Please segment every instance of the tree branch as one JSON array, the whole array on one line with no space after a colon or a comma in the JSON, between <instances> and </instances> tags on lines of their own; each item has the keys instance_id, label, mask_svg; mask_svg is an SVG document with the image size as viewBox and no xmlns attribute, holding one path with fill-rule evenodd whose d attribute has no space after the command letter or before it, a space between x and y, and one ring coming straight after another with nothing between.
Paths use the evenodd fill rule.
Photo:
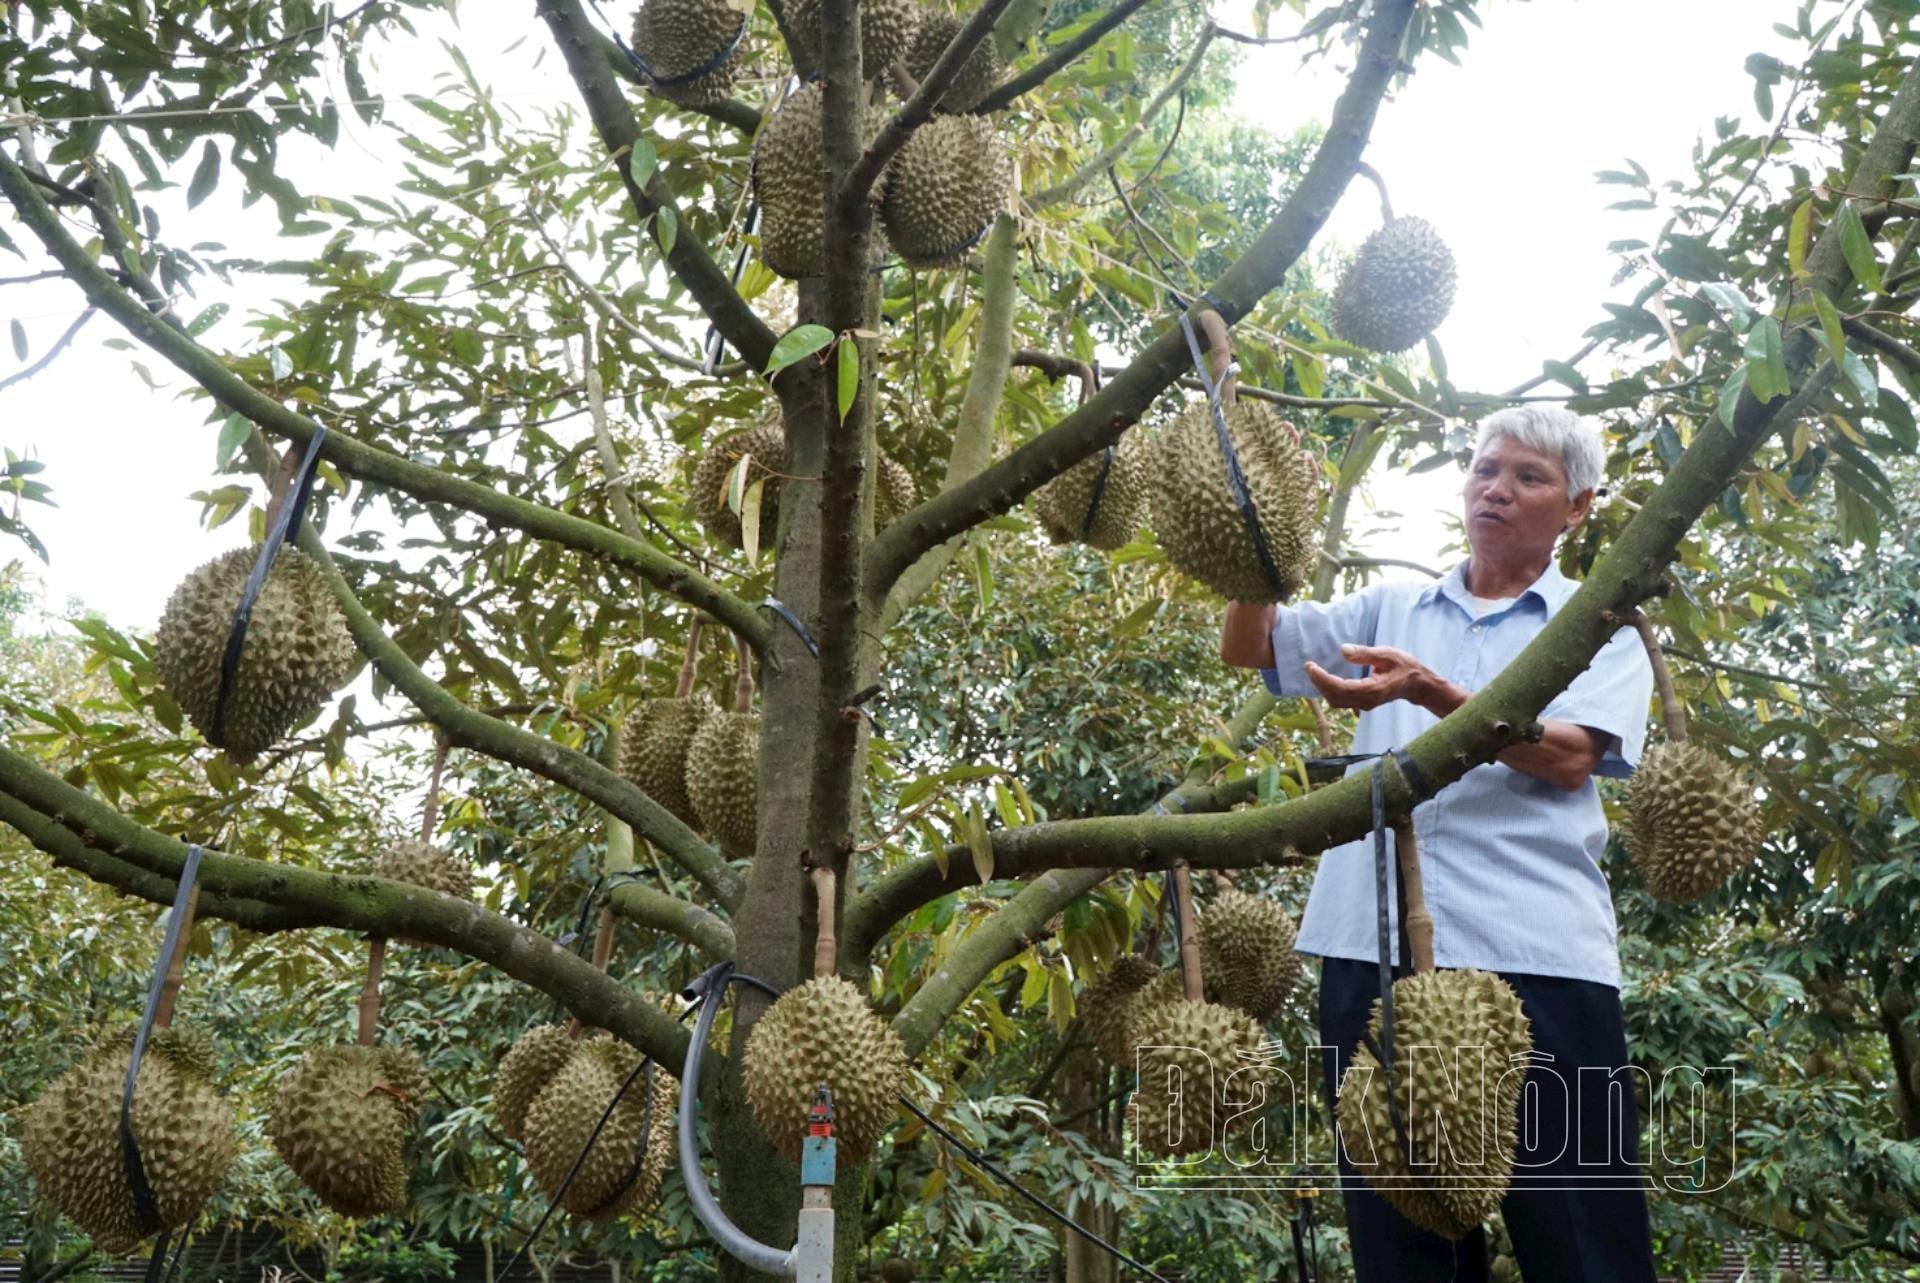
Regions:
<instances>
[{"instance_id":1,"label":"tree branch","mask_svg":"<svg viewBox=\"0 0 1920 1283\"><path fill-rule=\"evenodd\" d=\"M645 998L542 935L477 905L420 888L362 874L331 874L206 850L202 851L200 909L261 931L328 926L373 936L412 938L455 949L559 1000L568 1009L650 1055L672 1073L680 1070L689 1033ZM67 830L77 842L164 883L128 878L121 889L170 904L185 860L184 843L140 825L23 756L0 745L0 800L0 816L10 823L25 809L44 818L21 830L31 841L52 823ZM252 905L271 906L274 918L245 921ZM115 874L114 866L100 865L102 874ZM63 838L52 843L71 848Z\"/></svg>"},{"instance_id":2,"label":"tree branch","mask_svg":"<svg viewBox=\"0 0 1920 1283\"><path fill-rule=\"evenodd\" d=\"M96 313L97 308L87 307L79 315L37 361L19 371L0 380L0 390L33 377L48 367L74 340L80 331Z\"/></svg>"},{"instance_id":3,"label":"tree branch","mask_svg":"<svg viewBox=\"0 0 1920 1283\"><path fill-rule=\"evenodd\" d=\"M444 503L594 556L618 562L665 591L713 615L760 648L766 643L767 625L756 609L679 561L604 526L405 459L335 431L323 442L322 457L361 480L389 485L424 501ZM92 302L136 338L206 389L218 402L248 418L270 434L305 444L319 428L315 421L281 404L234 374L218 356L157 315L95 263L65 229L12 160L0 152L0 186L19 215Z\"/></svg>"},{"instance_id":4,"label":"tree branch","mask_svg":"<svg viewBox=\"0 0 1920 1283\"><path fill-rule=\"evenodd\" d=\"M1076 60L1108 33L1118 27L1146 4L1149 0L1122 0L1113 9L1087 26L1083 31L1029 69L1014 76L989 93L973 109L974 114L985 114L1002 109Z\"/></svg>"},{"instance_id":5,"label":"tree branch","mask_svg":"<svg viewBox=\"0 0 1920 1283\"><path fill-rule=\"evenodd\" d=\"M885 165L918 127L930 118L981 42L989 37L994 25L1011 0L986 0L968 18L913 93L886 124L839 189L838 200L843 209L866 200Z\"/></svg>"},{"instance_id":6,"label":"tree branch","mask_svg":"<svg viewBox=\"0 0 1920 1283\"><path fill-rule=\"evenodd\" d=\"M633 882L613 887L607 901L616 912L639 925L666 932L693 945L712 961L734 958L736 945L734 932L722 919L699 905L651 887Z\"/></svg>"},{"instance_id":7,"label":"tree branch","mask_svg":"<svg viewBox=\"0 0 1920 1283\"><path fill-rule=\"evenodd\" d=\"M945 490L892 523L875 541L868 569L870 595L877 597L928 549L1009 508L1051 478L1121 436L1160 393L1191 368L1178 324L1167 326L1147 350L1082 407L962 485ZM1210 292L1222 317L1230 322L1245 316L1267 292L1276 287L1325 223L1356 170L1381 100L1397 67L1399 43L1412 12L1413 0L1388 0L1377 7L1350 80L1336 104L1329 127L1306 174L1253 246L1215 282Z\"/></svg>"},{"instance_id":8,"label":"tree branch","mask_svg":"<svg viewBox=\"0 0 1920 1283\"><path fill-rule=\"evenodd\" d=\"M1217 30L1210 22L1202 31L1187 59L1162 89L1142 110L1137 118L1110 144L1061 182L1034 195L1029 201L1030 209L1039 210L1070 198L1111 166L1133 146L1160 111L1182 91L1198 71Z\"/></svg>"},{"instance_id":9,"label":"tree branch","mask_svg":"<svg viewBox=\"0 0 1920 1283\"><path fill-rule=\"evenodd\" d=\"M384 630L359 601L314 528L306 524L300 532L298 546L314 560L327 578L357 644L379 671L459 747L472 748L572 789L632 826L701 883L726 909L736 908L745 890L738 874L692 830L637 787L591 757L467 707L426 674Z\"/></svg>"},{"instance_id":10,"label":"tree branch","mask_svg":"<svg viewBox=\"0 0 1920 1283\"><path fill-rule=\"evenodd\" d=\"M991 460L994 424L1010 368L1018 243L1016 220L1006 213L998 215L985 247L978 340L952 438L943 489L953 487L978 474ZM886 632L910 606L929 590L960 550L961 542L956 537L926 552L891 586L881 618L881 632Z\"/></svg>"},{"instance_id":11,"label":"tree branch","mask_svg":"<svg viewBox=\"0 0 1920 1283\"><path fill-rule=\"evenodd\" d=\"M678 230L664 260L718 330L752 368L763 369L777 336L753 311L680 216L667 183L656 167L643 184L636 183L626 160L642 133L620 88L607 52L608 44L592 26L578 0L536 0L536 10L549 27L609 156L615 160L632 204L641 219L655 218L655 239L659 243L658 213L670 209Z\"/></svg>"}]
</instances>

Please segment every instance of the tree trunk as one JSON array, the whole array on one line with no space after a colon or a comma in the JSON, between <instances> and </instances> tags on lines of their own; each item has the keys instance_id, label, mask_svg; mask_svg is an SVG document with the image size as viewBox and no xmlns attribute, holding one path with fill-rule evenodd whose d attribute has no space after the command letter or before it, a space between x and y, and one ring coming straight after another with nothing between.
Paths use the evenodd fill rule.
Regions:
<instances>
[{"instance_id":1,"label":"tree trunk","mask_svg":"<svg viewBox=\"0 0 1920 1283\"><path fill-rule=\"evenodd\" d=\"M1062 1115L1076 1120L1063 1129L1082 1133L1097 1149L1109 1150L1109 1138L1102 1133L1104 1111L1095 1107L1105 1089L1105 1071L1090 1047L1080 1045L1068 1054L1062 1066L1061 1101ZM1116 1259L1079 1235L1063 1229L1064 1241L1065 1283L1119 1283ZM1114 1210L1075 1196L1064 1209L1077 1222L1110 1243L1118 1229Z\"/></svg>"}]
</instances>

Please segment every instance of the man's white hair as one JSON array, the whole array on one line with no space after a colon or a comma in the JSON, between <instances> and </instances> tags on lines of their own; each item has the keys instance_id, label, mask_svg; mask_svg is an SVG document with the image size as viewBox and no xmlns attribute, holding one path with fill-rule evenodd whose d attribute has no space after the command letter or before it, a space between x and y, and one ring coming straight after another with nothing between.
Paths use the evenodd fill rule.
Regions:
<instances>
[{"instance_id":1,"label":"man's white hair","mask_svg":"<svg viewBox=\"0 0 1920 1283\"><path fill-rule=\"evenodd\" d=\"M1563 408L1546 406L1520 406L1500 410L1480 420L1474 454L1475 460L1496 437L1507 436L1538 452L1560 460L1567 475L1568 498L1598 487L1605 471L1605 450L1598 428L1590 421Z\"/></svg>"}]
</instances>

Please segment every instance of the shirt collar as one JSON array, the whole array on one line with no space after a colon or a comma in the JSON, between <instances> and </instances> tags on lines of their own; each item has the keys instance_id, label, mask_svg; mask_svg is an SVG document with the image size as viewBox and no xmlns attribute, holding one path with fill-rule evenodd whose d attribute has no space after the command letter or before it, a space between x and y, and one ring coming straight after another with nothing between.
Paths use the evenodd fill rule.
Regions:
<instances>
[{"instance_id":1,"label":"shirt collar","mask_svg":"<svg viewBox=\"0 0 1920 1283\"><path fill-rule=\"evenodd\" d=\"M1541 575L1516 599L1516 603L1530 596L1539 600L1547 617L1551 618L1579 586L1563 574L1555 561L1550 559ZM1453 565L1447 573L1424 589L1419 599L1421 604L1427 604L1444 597L1458 605L1470 615L1475 614L1471 602L1472 595L1466 587L1464 576L1468 560L1463 559Z\"/></svg>"}]
</instances>

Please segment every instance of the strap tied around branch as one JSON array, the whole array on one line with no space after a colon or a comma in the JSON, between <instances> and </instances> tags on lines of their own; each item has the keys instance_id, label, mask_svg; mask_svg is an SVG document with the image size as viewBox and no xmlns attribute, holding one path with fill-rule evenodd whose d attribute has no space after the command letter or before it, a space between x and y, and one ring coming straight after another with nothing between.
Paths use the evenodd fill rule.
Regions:
<instances>
[{"instance_id":1,"label":"strap tied around branch","mask_svg":"<svg viewBox=\"0 0 1920 1283\"><path fill-rule=\"evenodd\" d=\"M150 985L142 1020L136 1032L122 1094L118 1124L124 1168L132 1194L137 1225L144 1236L163 1228L156 1197L147 1177L131 1117L139 1069L159 1013L168 973L177 950L183 946L182 929L196 888L202 850L198 844L190 844ZM155 1250L155 1261L164 1256L165 1241Z\"/></svg>"},{"instance_id":2,"label":"strap tied around branch","mask_svg":"<svg viewBox=\"0 0 1920 1283\"><path fill-rule=\"evenodd\" d=\"M221 663L215 706L206 736L209 742L218 745L223 738L225 710L240 662L252 611L282 546L297 537L305 509L310 498L317 464L327 429L317 422L287 495L261 547L237 603Z\"/></svg>"},{"instance_id":3,"label":"strap tied around branch","mask_svg":"<svg viewBox=\"0 0 1920 1283\"><path fill-rule=\"evenodd\" d=\"M772 610L803 642L812 656L817 660L821 657L818 644L806 626L790 608L773 596L769 595L760 603L762 607Z\"/></svg>"},{"instance_id":4,"label":"strap tied around branch","mask_svg":"<svg viewBox=\"0 0 1920 1283\"><path fill-rule=\"evenodd\" d=\"M1179 323L1197 376L1206 392L1210 415L1224 463L1231 495L1246 527L1262 574L1277 599L1284 600L1288 595L1284 579L1275 562L1228 428L1221 399L1221 386L1232 371L1218 383L1211 376L1192 320L1190 305L1177 294L1169 294L1179 310ZM1210 293L1203 293L1201 299L1218 308Z\"/></svg>"},{"instance_id":5,"label":"strap tied around branch","mask_svg":"<svg viewBox=\"0 0 1920 1283\"><path fill-rule=\"evenodd\" d=\"M1418 796L1428 795L1424 776L1410 755L1400 747L1375 756L1370 775L1371 814L1376 888L1376 927L1382 1031L1377 1041L1370 1031L1362 1030L1362 1041L1381 1066L1389 1115L1400 1150L1412 1163L1412 1148L1394 1085L1393 987L1396 973L1393 962L1394 920L1399 927L1399 950L1402 966L1411 969L1411 951L1406 936L1405 886L1402 879L1391 876L1387 848L1387 813L1385 799L1385 764L1388 758ZM1396 911L1389 911L1390 894L1397 899Z\"/></svg>"}]
</instances>

